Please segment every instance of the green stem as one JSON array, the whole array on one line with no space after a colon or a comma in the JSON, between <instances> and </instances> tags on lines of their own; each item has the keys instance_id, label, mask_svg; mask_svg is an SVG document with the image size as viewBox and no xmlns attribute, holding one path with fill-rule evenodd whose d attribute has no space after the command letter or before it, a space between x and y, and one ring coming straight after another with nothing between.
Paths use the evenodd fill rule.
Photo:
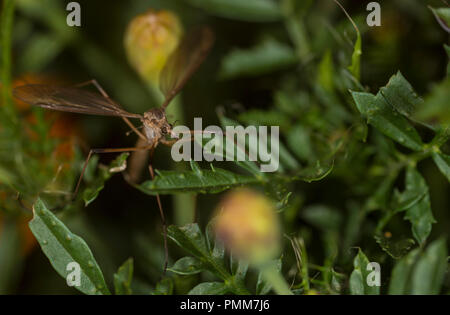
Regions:
<instances>
[{"instance_id":1,"label":"green stem","mask_svg":"<svg viewBox=\"0 0 450 315\"><path fill-rule=\"evenodd\" d=\"M191 193L173 194L174 209L175 221L175 225L182 226L189 223L193 223L195 219L196 195ZM166 111L169 121L173 123L175 120L179 123L183 123L185 122L181 99L179 95L173 100L169 106ZM150 89L152 93L158 100L160 104L164 101L161 93L157 88L156 84L149 84ZM175 170L180 171L186 170L186 164L173 162Z\"/></svg>"},{"instance_id":2,"label":"green stem","mask_svg":"<svg viewBox=\"0 0 450 315\"><path fill-rule=\"evenodd\" d=\"M263 276L266 280L267 282L271 284L273 289L277 294L282 295L293 295L292 291L289 288L289 286L286 281L282 276L281 274L272 263L268 263L259 267L260 270Z\"/></svg>"},{"instance_id":3,"label":"green stem","mask_svg":"<svg viewBox=\"0 0 450 315\"><path fill-rule=\"evenodd\" d=\"M11 42L13 23L14 14L15 0L4 0L3 3L1 18L1 26L0 30L1 34L1 46L2 54L1 63L2 69L1 73L2 87L2 104L3 104L6 116L15 124L17 121L12 101L11 82Z\"/></svg>"},{"instance_id":4,"label":"green stem","mask_svg":"<svg viewBox=\"0 0 450 315\"><path fill-rule=\"evenodd\" d=\"M186 194L176 194L173 196L174 200L175 221L177 225L184 225L189 223L193 223L195 219L196 195L194 194L184 193ZM181 98L177 96L172 102L172 104L167 108L167 112L169 116L173 116L173 119L180 123L184 123L185 121L182 105ZM186 165L182 163L174 163L175 170L181 171L186 170Z\"/></svg>"}]
</instances>

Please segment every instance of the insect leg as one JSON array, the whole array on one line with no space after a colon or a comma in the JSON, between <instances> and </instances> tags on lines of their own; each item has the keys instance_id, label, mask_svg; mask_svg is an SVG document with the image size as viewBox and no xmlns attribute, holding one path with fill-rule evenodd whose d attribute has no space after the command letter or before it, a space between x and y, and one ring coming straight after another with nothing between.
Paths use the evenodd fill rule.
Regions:
<instances>
[{"instance_id":1,"label":"insect leg","mask_svg":"<svg viewBox=\"0 0 450 315\"><path fill-rule=\"evenodd\" d=\"M169 147L173 146L176 142L180 141L185 142L189 141L193 141L195 140L194 135L197 134L203 134L208 133L204 131L198 130L190 130L189 133L191 134L191 138L187 139L177 139L169 140L161 139L160 142L164 145L168 146ZM250 157L250 155L248 151L245 146L246 145L242 146L233 135L229 135L228 136L226 132L223 132L223 136L228 140L232 140L237 147L242 151L243 151L246 157ZM259 161L255 161L256 164L259 165ZM213 132L207 132L209 133L215 133Z\"/></svg>"},{"instance_id":2,"label":"insect leg","mask_svg":"<svg viewBox=\"0 0 450 315\"><path fill-rule=\"evenodd\" d=\"M81 173L79 178L74 192L72 198L73 199L75 198L77 194L83 177L92 154L99 153L113 153L126 152L142 150L148 150L152 147L148 146L147 146L142 147L120 148L115 148L95 149L91 149L86 159Z\"/></svg>"},{"instance_id":3,"label":"insect leg","mask_svg":"<svg viewBox=\"0 0 450 315\"><path fill-rule=\"evenodd\" d=\"M162 222L163 230L164 245L165 255L165 260L163 272L165 273L167 269L169 256L168 253L167 232L167 226L163 209L159 194L156 194L156 197ZM153 181L155 176L154 174L154 170L151 161L153 154L154 150L154 146L150 153L149 171L152 179Z\"/></svg>"},{"instance_id":4,"label":"insect leg","mask_svg":"<svg viewBox=\"0 0 450 315\"><path fill-rule=\"evenodd\" d=\"M116 103L114 103L106 92L101 86L95 79L91 79L91 80L77 84L76 83L75 87L81 87L89 85L91 85L95 86L98 91L102 94L102 96L106 98L111 104L112 105L117 107L119 105ZM141 139L146 140L146 137L134 126L127 117L121 117L124 121Z\"/></svg>"}]
</instances>

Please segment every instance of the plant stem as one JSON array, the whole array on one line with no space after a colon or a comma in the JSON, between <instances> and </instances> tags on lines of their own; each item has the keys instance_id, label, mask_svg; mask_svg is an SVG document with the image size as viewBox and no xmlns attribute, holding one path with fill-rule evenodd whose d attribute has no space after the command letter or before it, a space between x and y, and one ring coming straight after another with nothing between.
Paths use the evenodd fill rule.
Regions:
<instances>
[{"instance_id":1,"label":"plant stem","mask_svg":"<svg viewBox=\"0 0 450 315\"><path fill-rule=\"evenodd\" d=\"M196 195L191 193L184 193L182 194L177 194L173 195L175 222L176 225L181 226L189 223L193 223L195 219ZM179 123L184 123L185 120L184 117L181 99L179 95L178 97L175 97L166 111L167 115L171 121L176 121ZM162 95L157 86L153 84L149 84L150 90L153 95L158 99L159 104L162 104L163 100L164 100ZM175 170L180 171L186 170L186 164L173 162Z\"/></svg>"},{"instance_id":2,"label":"plant stem","mask_svg":"<svg viewBox=\"0 0 450 315\"><path fill-rule=\"evenodd\" d=\"M4 0L2 9L0 33L1 35L1 49L2 53L1 62L2 72L1 70L2 92L2 103L4 107L5 113L9 120L15 124L17 123L15 112L12 101L11 84L11 42L13 23L14 14L15 0Z\"/></svg>"},{"instance_id":3,"label":"plant stem","mask_svg":"<svg viewBox=\"0 0 450 315\"><path fill-rule=\"evenodd\" d=\"M282 295L293 295L292 291L290 290L288 285L286 281L282 276L280 273L273 264L269 263L268 263L259 267L260 270L263 276L266 280L267 282L271 284L273 289L277 294Z\"/></svg>"}]
</instances>

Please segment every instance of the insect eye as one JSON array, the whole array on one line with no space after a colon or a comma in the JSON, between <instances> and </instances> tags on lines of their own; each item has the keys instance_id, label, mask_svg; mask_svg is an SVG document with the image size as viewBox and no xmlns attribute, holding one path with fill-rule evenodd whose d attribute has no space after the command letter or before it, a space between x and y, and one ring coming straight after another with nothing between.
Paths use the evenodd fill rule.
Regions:
<instances>
[{"instance_id":1,"label":"insect eye","mask_svg":"<svg viewBox=\"0 0 450 315\"><path fill-rule=\"evenodd\" d=\"M166 127L162 127L161 130L161 131L163 134L167 134L167 128Z\"/></svg>"}]
</instances>

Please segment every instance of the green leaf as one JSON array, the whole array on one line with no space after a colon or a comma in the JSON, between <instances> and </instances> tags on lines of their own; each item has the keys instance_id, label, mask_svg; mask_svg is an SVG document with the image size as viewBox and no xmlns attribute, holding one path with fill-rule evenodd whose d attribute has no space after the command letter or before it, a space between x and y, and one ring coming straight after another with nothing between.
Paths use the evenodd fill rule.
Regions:
<instances>
[{"instance_id":1,"label":"green leaf","mask_svg":"<svg viewBox=\"0 0 450 315\"><path fill-rule=\"evenodd\" d=\"M105 282L103 275L90 249L83 239L73 233L50 211L46 207L39 198L33 206L33 219L29 222L29 226L33 234L38 241L43 251L56 271L65 279L72 271L67 271L68 264L74 262L79 264L81 275L81 285L74 287L85 294L110 294Z\"/></svg>"},{"instance_id":2,"label":"green leaf","mask_svg":"<svg viewBox=\"0 0 450 315\"><path fill-rule=\"evenodd\" d=\"M293 65L299 61L293 49L289 46L272 39L267 39L257 45L249 49L236 49L227 54L222 61L219 73L219 77L222 79L230 79L240 77L259 76L283 69Z\"/></svg>"},{"instance_id":3,"label":"green leaf","mask_svg":"<svg viewBox=\"0 0 450 315\"><path fill-rule=\"evenodd\" d=\"M19 67L24 71L36 72L40 72L53 60L59 55L63 48L64 44L63 42L58 40L53 34L41 34L37 33L25 44L28 45L24 48L23 53L19 61L20 62Z\"/></svg>"},{"instance_id":4,"label":"green leaf","mask_svg":"<svg viewBox=\"0 0 450 315\"><path fill-rule=\"evenodd\" d=\"M405 117L399 115L398 112L388 104L380 92L375 97L373 94L360 92L352 92L353 99L356 103L358 109L363 116L367 118L368 123L372 125L385 135L396 141L404 146L416 151L421 151L423 144L418 132L413 128Z\"/></svg>"},{"instance_id":5,"label":"green leaf","mask_svg":"<svg viewBox=\"0 0 450 315\"><path fill-rule=\"evenodd\" d=\"M155 289L152 293L152 295L172 295L174 286L173 281L171 278L167 277L164 278L158 282Z\"/></svg>"},{"instance_id":6,"label":"green leaf","mask_svg":"<svg viewBox=\"0 0 450 315\"><path fill-rule=\"evenodd\" d=\"M244 281L249 267L249 263L243 260L240 260L236 258L231 254L230 255L230 261L231 273L240 281Z\"/></svg>"},{"instance_id":7,"label":"green leaf","mask_svg":"<svg viewBox=\"0 0 450 315\"><path fill-rule=\"evenodd\" d=\"M103 190L105 182L113 175L113 173L124 171L126 168L126 161L130 153L122 153L107 167L100 165L98 169L98 173L96 176L92 174L95 167L97 163L98 159L91 159L86 172L87 177L85 179L88 183L87 188L83 192L83 199L85 202L85 206L87 206L95 200L98 196L101 190Z\"/></svg>"},{"instance_id":8,"label":"green leaf","mask_svg":"<svg viewBox=\"0 0 450 315\"><path fill-rule=\"evenodd\" d=\"M287 138L287 142L290 148L297 157L304 161L308 161L315 154L313 149L311 135L311 131L307 128L301 125L296 125L290 130Z\"/></svg>"},{"instance_id":9,"label":"green leaf","mask_svg":"<svg viewBox=\"0 0 450 315\"><path fill-rule=\"evenodd\" d=\"M179 246L195 257L202 263L203 267L211 272L219 278L223 280L227 286L227 290L235 294L250 294L239 277L235 277L226 269L223 257L223 248L217 249L216 251L216 244L211 252L211 250L206 239L200 230L198 224L189 224L181 227L173 226L168 226L168 236Z\"/></svg>"},{"instance_id":10,"label":"green leaf","mask_svg":"<svg viewBox=\"0 0 450 315\"><path fill-rule=\"evenodd\" d=\"M351 294L356 295L379 295L379 286L368 286L367 281L368 276L372 271L368 271L367 268L369 261L365 254L364 254L360 248L354 260L354 269L350 277L350 290Z\"/></svg>"},{"instance_id":11,"label":"green leaf","mask_svg":"<svg viewBox=\"0 0 450 315\"><path fill-rule=\"evenodd\" d=\"M324 205L312 205L307 207L301 211L301 215L304 220L318 228L326 231L333 230L338 230L340 227L342 222L342 218L340 214L337 210Z\"/></svg>"},{"instance_id":12,"label":"green leaf","mask_svg":"<svg viewBox=\"0 0 450 315\"><path fill-rule=\"evenodd\" d=\"M184 249L193 255L197 257L201 257L208 256L208 252L205 239L198 225L199 224L188 224L184 226L180 227L174 226L172 225L168 227L168 236L177 243L180 247Z\"/></svg>"},{"instance_id":13,"label":"green leaf","mask_svg":"<svg viewBox=\"0 0 450 315\"><path fill-rule=\"evenodd\" d=\"M334 269L331 269L331 286L333 290L339 293L341 293L342 290L345 285L346 280L346 276L344 274L336 272Z\"/></svg>"},{"instance_id":14,"label":"green leaf","mask_svg":"<svg viewBox=\"0 0 450 315\"><path fill-rule=\"evenodd\" d=\"M217 168L212 168L211 170L199 169L195 171L158 171L154 180L144 182L140 185L136 185L137 188L143 192L150 195L193 192L206 194L207 193L217 193L237 186L261 183L259 178L243 175L233 173L229 171Z\"/></svg>"},{"instance_id":15,"label":"green leaf","mask_svg":"<svg viewBox=\"0 0 450 315\"><path fill-rule=\"evenodd\" d=\"M281 18L281 12L275 1L269 0L248 0L244 1L238 0L185 0L191 5L205 10L210 13L218 16L237 20L253 22L268 22L275 21Z\"/></svg>"},{"instance_id":16,"label":"green leaf","mask_svg":"<svg viewBox=\"0 0 450 315\"><path fill-rule=\"evenodd\" d=\"M265 177L265 173L262 172L255 162L250 160L246 158L244 161L238 161L234 160L234 163L256 177L262 179ZM219 118L222 128L227 129L228 126L236 127L240 126L239 122L224 116L220 111L218 114ZM241 146L237 146L236 151L236 156L247 156L245 150ZM227 155L226 147L225 145L225 150L223 150ZM229 140L229 136L225 138ZM253 135L248 135L251 137Z\"/></svg>"},{"instance_id":17,"label":"green leaf","mask_svg":"<svg viewBox=\"0 0 450 315\"><path fill-rule=\"evenodd\" d=\"M267 295L270 291L272 289L272 285L268 282L267 282L265 277L264 276L263 272L259 271L256 287L256 294L259 295ZM278 272L281 272L282 264L282 263L281 259L277 259L269 263L273 264Z\"/></svg>"},{"instance_id":18,"label":"green leaf","mask_svg":"<svg viewBox=\"0 0 450 315\"><path fill-rule=\"evenodd\" d=\"M332 172L334 165L334 160L331 159L322 161L318 160L315 164L304 168L297 172L292 176L292 180L301 180L309 183L321 180L327 176Z\"/></svg>"},{"instance_id":19,"label":"green leaf","mask_svg":"<svg viewBox=\"0 0 450 315\"><path fill-rule=\"evenodd\" d=\"M196 258L187 256L182 258L175 262L175 264L171 267L167 268L167 270L180 275L192 275L197 274L203 271L204 269L202 263Z\"/></svg>"},{"instance_id":20,"label":"green leaf","mask_svg":"<svg viewBox=\"0 0 450 315\"><path fill-rule=\"evenodd\" d=\"M188 295L222 295L228 292L229 292L227 287L224 283L220 282L205 282L199 284L189 291Z\"/></svg>"},{"instance_id":21,"label":"green leaf","mask_svg":"<svg viewBox=\"0 0 450 315\"><path fill-rule=\"evenodd\" d=\"M442 285L444 281L444 276L448 267L447 258L447 251L445 239L439 239L430 244L415 266L412 276L412 294L439 294Z\"/></svg>"},{"instance_id":22,"label":"green leaf","mask_svg":"<svg viewBox=\"0 0 450 315\"><path fill-rule=\"evenodd\" d=\"M412 115L416 109L422 107L423 101L415 92L410 84L403 76L400 71L396 75L392 76L386 86L380 89L381 94L384 96L388 103L400 113L408 117Z\"/></svg>"},{"instance_id":23,"label":"green leaf","mask_svg":"<svg viewBox=\"0 0 450 315\"><path fill-rule=\"evenodd\" d=\"M450 182L450 156L440 153L436 153L435 151L432 156L435 163L444 176L446 177L449 182Z\"/></svg>"},{"instance_id":24,"label":"green leaf","mask_svg":"<svg viewBox=\"0 0 450 315\"><path fill-rule=\"evenodd\" d=\"M413 250L400 260L396 264L393 269L391 274L391 278L388 291L390 295L391 294L399 295L402 294L410 294L411 279L413 267L420 252L419 248Z\"/></svg>"},{"instance_id":25,"label":"green leaf","mask_svg":"<svg viewBox=\"0 0 450 315\"><path fill-rule=\"evenodd\" d=\"M128 260L124 262L122 266L119 267L118 271L114 275L114 279L115 293L118 295L131 295L132 293L131 285L133 274L133 258L129 258Z\"/></svg>"},{"instance_id":26,"label":"green leaf","mask_svg":"<svg viewBox=\"0 0 450 315\"><path fill-rule=\"evenodd\" d=\"M420 121L428 121L433 124L439 123L443 125L450 125L450 112L448 109L448 101L450 98L450 78L447 79L433 86L430 93L425 97L425 102L426 106L422 106L422 107L418 109L414 116L414 118Z\"/></svg>"},{"instance_id":27,"label":"green leaf","mask_svg":"<svg viewBox=\"0 0 450 315\"><path fill-rule=\"evenodd\" d=\"M445 7L439 8L435 8L429 7L432 11L435 16L436 20L437 20L441 27L449 33L450 33L450 8L443 8Z\"/></svg>"},{"instance_id":28,"label":"green leaf","mask_svg":"<svg viewBox=\"0 0 450 315\"><path fill-rule=\"evenodd\" d=\"M431 209L430 197L427 184L421 174L413 167L409 167L406 173L406 190L420 192L426 190L425 196L419 201L415 203L409 208L406 211L405 218L411 222L412 226L412 232L416 240L422 245L426 240L431 231L432 225L435 221Z\"/></svg>"},{"instance_id":29,"label":"green leaf","mask_svg":"<svg viewBox=\"0 0 450 315\"><path fill-rule=\"evenodd\" d=\"M385 237L381 235L375 235L375 239L382 249L384 251L390 255L393 259L399 259L406 255L415 243L413 239L408 238L404 238L397 240L390 239Z\"/></svg>"},{"instance_id":30,"label":"green leaf","mask_svg":"<svg viewBox=\"0 0 450 315\"><path fill-rule=\"evenodd\" d=\"M319 65L318 81L321 86L326 90L329 91L333 91L334 87L334 70L333 63L332 54L330 50L327 50L322 59Z\"/></svg>"},{"instance_id":31,"label":"green leaf","mask_svg":"<svg viewBox=\"0 0 450 315\"><path fill-rule=\"evenodd\" d=\"M348 68L349 70L355 78L359 81L360 79L360 67L361 63L362 47L362 39L359 31L357 31L357 39L355 43L353 52L352 57L352 62L351 64Z\"/></svg>"}]
</instances>

